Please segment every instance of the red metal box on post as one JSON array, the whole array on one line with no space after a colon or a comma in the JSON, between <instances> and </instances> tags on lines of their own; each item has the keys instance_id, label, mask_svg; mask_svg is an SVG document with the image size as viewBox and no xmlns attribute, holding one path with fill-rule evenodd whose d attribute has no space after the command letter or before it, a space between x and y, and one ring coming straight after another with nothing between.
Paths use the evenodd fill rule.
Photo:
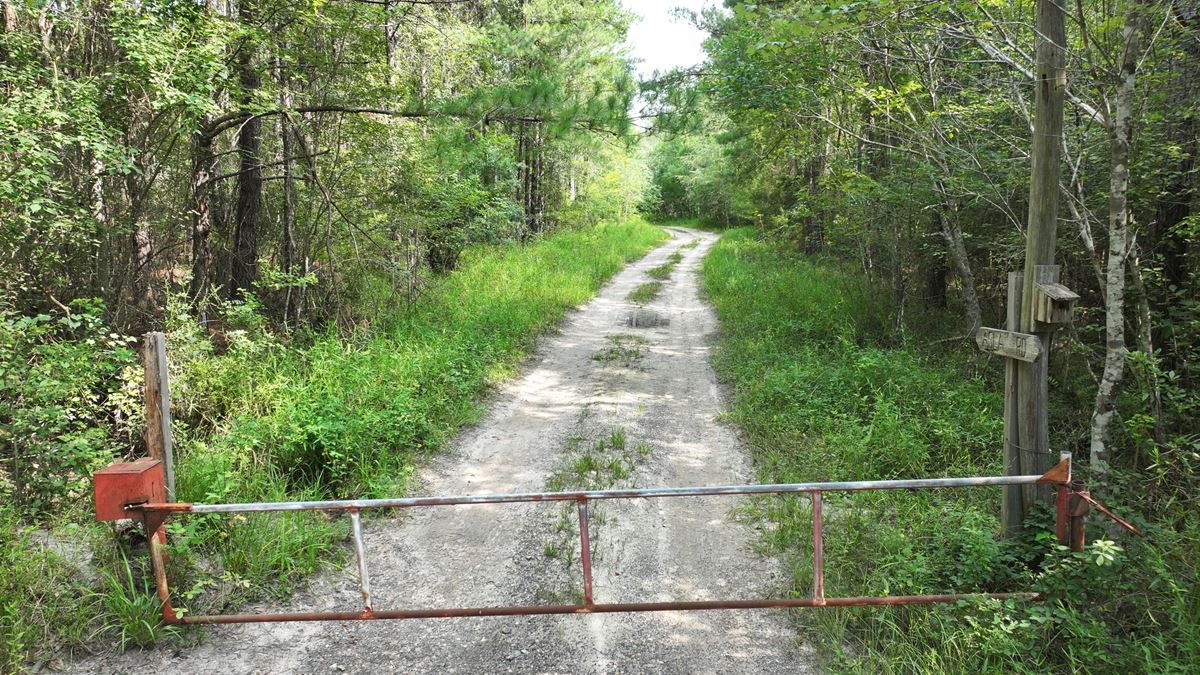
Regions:
<instances>
[{"instance_id":1,"label":"red metal box on post","mask_svg":"<svg viewBox=\"0 0 1200 675\"><path fill-rule=\"evenodd\" d=\"M165 502L165 489L164 468L161 459L143 458L130 462L121 462L115 463L94 474L94 493L96 521L108 521L129 518L129 514L125 509L126 505L150 502Z\"/></svg>"}]
</instances>

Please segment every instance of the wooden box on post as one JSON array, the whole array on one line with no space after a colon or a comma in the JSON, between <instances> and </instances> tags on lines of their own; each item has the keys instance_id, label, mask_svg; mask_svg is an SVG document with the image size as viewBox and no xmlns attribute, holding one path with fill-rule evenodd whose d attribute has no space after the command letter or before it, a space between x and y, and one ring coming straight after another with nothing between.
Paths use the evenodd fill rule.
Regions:
<instances>
[{"instance_id":1,"label":"wooden box on post","mask_svg":"<svg viewBox=\"0 0 1200 675\"><path fill-rule=\"evenodd\" d=\"M1079 297L1076 293L1059 283L1038 283L1035 285L1034 314L1035 320L1044 324L1065 324L1072 322L1073 310L1074 306Z\"/></svg>"},{"instance_id":2,"label":"wooden box on post","mask_svg":"<svg viewBox=\"0 0 1200 675\"><path fill-rule=\"evenodd\" d=\"M152 502L160 503L166 501L165 478L164 466L161 460L150 458L144 458L129 462L117 462L94 474L94 496L96 521L112 521L131 518L125 507L132 504Z\"/></svg>"}]
</instances>

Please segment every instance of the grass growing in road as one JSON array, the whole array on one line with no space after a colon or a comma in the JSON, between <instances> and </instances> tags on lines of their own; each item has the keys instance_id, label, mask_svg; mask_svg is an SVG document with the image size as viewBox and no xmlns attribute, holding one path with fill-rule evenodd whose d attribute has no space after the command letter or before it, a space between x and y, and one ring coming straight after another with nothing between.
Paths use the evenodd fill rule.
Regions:
<instances>
[{"instance_id":1,"label":"grass growing in road","mask_svg":"<svg viewBox=\"0 0 1200 675\"><path fill-rule=\"evenodd\" d=\"M538 335L553 327L565 312L589 299L609 277L668 237L660 228L635 220L555 233L532 243L479 246L464 251L458 271L438 278L414 305L399 308L350 335L329 331L285 341L270 331L252 301L228 306L229 349L219 354L206 331L176 306L167 323L171 358L178 501L201 503L403 495L416 466L480 413L479 398L495 383L512 374ZM17 672L30 663L48 660L60 650L82 649L97 637L130 645L151 643L169 632L157 624L158 604L148 589L143 554L122 549L107 527L86 521L86 502L72 521L40 532L95 553L111 574L90 580L70 558L39 542L34 529L22 526L5 504L0 504L0 672ZM217 611L269 594L282 596L313 570L343 560L347 518L298 512L255 516L181 516L168 523L174 604L193 613Z\"/></svg>"},{"instance_id":2,"label":"grass growing in road","mask_svg":"<svg viewBox=\"0 0 1200 675\"><path fill-rule=\"evenodd\" d=\"M575 490L601 490L611 488L629 480L636 467L651 454L652 448L644 442L631 446L623 428L615 428L594 438L580 433L574 434L567 439L564 449L564 464L546 480L545 489L552 492ZM565 597L577 602L580 591L575 578L574 562L580 553L577 507L574 503L564 503L557 510L557 515L551 527L553 539L544 545L543 552L546 558L562 561L568 587L565 591L552 589L550 580L556 572L549 572L542 577L547 584L539 589L539 595L551 601L562 601ZM591 537L593 560L598 558L596 547L601 538L597 534L608 519L600 502L592 501L589 506L589 530Z\"/></svg>"},{"instance_id":3,"label":"grass growing in road","mask_svg":"<svg viewBox=\"0 0 1200 675\"><path fill-rule=\"evenodd\" d=\"M538 335L551 327L569 309L589 299L610 276L665 238L661 229L636 221L560 232L532 244L477 247L465 252L458 270L441 280L410 310L383 319L373 331L346 340L336 335L322 336L300 351L267 342L212 359L211 379L197 378L181 383L180 403L233 395L229 411L207 444L185 448L178 463L180 498L187 501L224 501L333 496L379 497L403 494L417 462L443 445L461 425L478 418L478 399L490 386L510 374ZM274 578L296 579L320 565L345 531L344 519L330 520L319 514L293 514L299 517L204 523L174 540L200 541L222 551L227 566L253 589ZM240 384L231 393L232 378Z\"/></svg>"},{"instance_id":4,"label":"grass growing in road","mask_svg":"<svg viewBox=\"0 0 1200 675\"><path fill-rule=\"evenodd\" d=\"M1085 553L1071 554L1054 547L1047 513L1032 515L1032 532L1046 532L1013 542L998 539L999 489L826 494L825 565L827 595L888 595L1035 590L1047 596L1041 604L981 600L940 606L819 610L802 615L813 643L826 656L828 670L840 672L1186 672L1200 642L1200 606L1187 580L1195 578L1194 563L1170 552L1194 550L1185 533L1162 530L1149 540L1126 540L1110 560L1112 542L1098 542ZM721 340L714 366L735 389L731 416L748 434L763 483L939 476L994 475L1000 473L1001 388L985 381L965 363L939 355L937 361L889 337L890 309L857 273L795 254L779 243L758 240L749 229L726 232L703 263L703 283L721 321ZM807 499L777 498L760 502L761 514L777 525L764 535L767 547L789 557L795 596L811 595L811 516Z\"/></svg>"},{"instance_id":5,"label":"grass growing in road","mask_svg":"<svg viewBox=\"0 0 1200 675\"><path fill-rule=\"evenodd\" d=\"M642 349L647 340L640 336L624 333L606 336L611 345L593 354L591 359L604 362L615 362L627 367L632 365L643 356Z\"/></svg>"},{"instance_id":6,"label":"grass growing in road","mask_svg":"<svg viewBox=\"0 0 1200 675\"><path fill-rule=\"evenodd\" d=\"M682 259L682 254L677 250L671 254L666 262L647 271L647 276L657 280L665 280L669 278L674 268Z\"/></svg>"},{"instance_id":7,"label":"grass growing in road","mask_svg":"<svg viewBox=\"0 0 1200 675\"><path fill-rule=\"evenodd\" d=\"M650 302L660 294L664 284L658 280L641 284L627 295L627 300L639 305L644 305Z\"/></svg>"}]
</instances>

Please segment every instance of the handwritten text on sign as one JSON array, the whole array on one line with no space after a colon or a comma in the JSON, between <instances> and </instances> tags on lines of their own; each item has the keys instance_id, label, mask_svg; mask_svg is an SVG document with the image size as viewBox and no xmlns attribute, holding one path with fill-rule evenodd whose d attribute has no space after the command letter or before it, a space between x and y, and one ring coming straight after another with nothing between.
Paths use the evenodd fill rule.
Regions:
<instances>
[{"instance_id":1,"label":"handwritten text on sign","mask_svg":"<svg viewBox=\"0 0 1200 675\"><path fill-rule=\"evenodd\" d=\"M1034 362L1041 353L1041 344L1039 338L1034 335L989 328L980 328L976 336L976 341L980 349L985 352L997 354L1027 362Z\"/></svg>"}]
</instances>

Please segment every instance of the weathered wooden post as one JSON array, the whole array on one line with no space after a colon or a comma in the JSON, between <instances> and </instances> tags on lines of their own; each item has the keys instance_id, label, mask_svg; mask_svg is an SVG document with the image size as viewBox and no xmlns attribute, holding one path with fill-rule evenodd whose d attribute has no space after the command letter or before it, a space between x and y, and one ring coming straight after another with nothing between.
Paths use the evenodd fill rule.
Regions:
<instances>
[{"instance_id":1,"label":"weathered wooden post","mask_svg":"<svg viewBox=\"0 0 1200 675\"><path fill-rule=\"evenodd\" d=\"M976 338L982 350L1006 356L1004 467L1008 475L1044 474L1052 465L1048 435L1048 365L1055 324L1069 322L1075 294L1059 284L1059 269L1054 263L1059 192L1063 115L1066 82L1065 63L1065 15L1059 0L1037 0L1036 35L1035 113L1031 155L1031 176L1024 273L1010 273L1006 331L982 329ZM1037 486L1027 488L1007 487L1002 509L1002 521L1006 536L1019 532L1029 507L1037 501L1051 503L1049 487Z\"/></svg>"},{"instance_id":2,"label":"weathered wooden post","mask_svg":"<svg viewBox=\"0 0 1200 675\"><path fill-rule=\"evenodd\" d=\"M165 470L166 495L169 501L174 501L175 495L169 382L165 335L161 332L150 332L145 335L142 351L145 379L146 430L145 439L148 452L151 458L162 460Z\"/></svg>"},{"instance_id":3,"label":"weathered wooden post","mask_svg":"<svg viewBox=\"0 0 1200 675\"><path fill-rule=\"evenodd\" d=\"M1019 444L1019 463L1023 472L1041 473L1052 465L1048 444L1047 395L1047 375L1051 330L1039 330L1034 313L1037 284L1057 280L1057 268L1038 271L1039 267L1054 265L1061 172L1061 152L1066 75L1065 70L1065 11L1058 0L1038 0L1036 21L1035 122L1032 140L1030 193L1025 261L1021 297L1019 330L1024 333L1036 333L1043 346L1044 359L1018 366L1017 397ZM1033 499L1049 501L1049 493L1043 489L1042 493L1026 492L1026 511Z\"/></svg>"}]
</instances>

